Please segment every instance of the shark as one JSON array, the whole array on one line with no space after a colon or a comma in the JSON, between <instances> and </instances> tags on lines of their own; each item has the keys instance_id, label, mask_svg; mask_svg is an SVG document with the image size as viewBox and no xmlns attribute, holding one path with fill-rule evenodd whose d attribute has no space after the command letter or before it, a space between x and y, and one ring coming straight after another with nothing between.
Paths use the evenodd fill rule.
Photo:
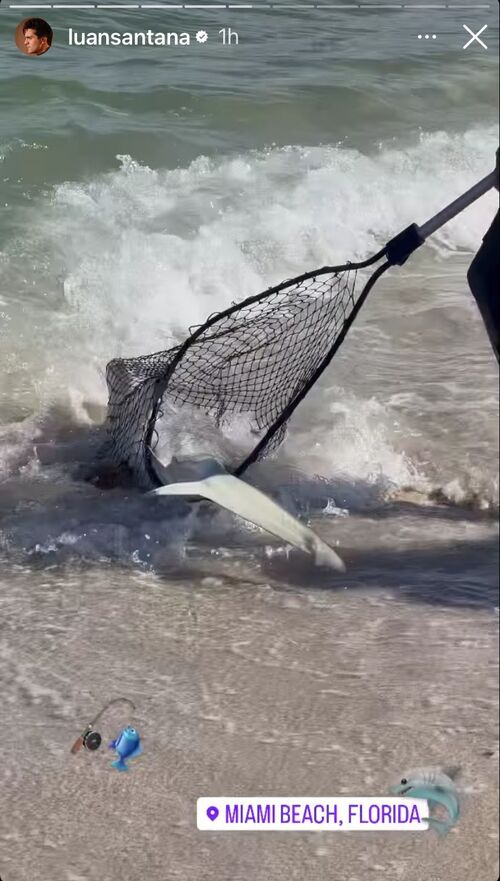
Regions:
<instances>
[{"instance_id":1,"label":"shark","mask_svg":"<svg viewBox=\"0 0 500 881\"><path fill-rule=\"evenodd\" d=\"M457 822L460 815L459 799L453 778L457 776L458 768L451 768L444 771L425 769L413 771L401 779L400 783L390 788L392 794L424 799L429 803L429 807L440 806L444 808L448 815L446 819L439 819L433 816L423 818L437 833L440 837L444 837Z\"/></svg>"},{"instance_id":2,"label":"shark","mask_svg":"<svg viewBox=\"0 0 500 881\"><path fill-rule=\"evenodd\" d=\"M217 504L304 552L319 566L329 567L339 572L344 572L346 567L339 555L311 529L287 511L265 493L226 471L222 464L212 459L207 459L182 463L174 459L174 474L176 466L179 474L179 465L184 476L196 477L196 479L171 482L172 474L171 466L166 467L150 448L149 455L157 478L161 486L149 492L148 496L161 496L186 497L192 501L208 500Z\"/></svg>"}]
</instances>

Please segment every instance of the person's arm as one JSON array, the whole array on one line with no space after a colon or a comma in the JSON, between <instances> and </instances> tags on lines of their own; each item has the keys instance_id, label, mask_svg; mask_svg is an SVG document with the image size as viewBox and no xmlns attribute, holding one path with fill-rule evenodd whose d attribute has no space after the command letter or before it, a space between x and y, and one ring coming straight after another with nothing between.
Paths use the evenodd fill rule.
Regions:
<instances>
[{"instance_id":1,"label":"person's arm","mask_svg":"<svg viewBox=\"0 0 500 881\"><path fill-rule=\"evenodd\" d=\"M467 275L469 286L479 308L492 346L498 360L500 364L500 312L499 308L500 296L500 261L499 257L500 241L500 224L498 211L493 221L483 240L482 244L470 266ZM496 160L497 180L496 187L499 188L499 153L497 149Z\"/></svg>"}]
</instances>

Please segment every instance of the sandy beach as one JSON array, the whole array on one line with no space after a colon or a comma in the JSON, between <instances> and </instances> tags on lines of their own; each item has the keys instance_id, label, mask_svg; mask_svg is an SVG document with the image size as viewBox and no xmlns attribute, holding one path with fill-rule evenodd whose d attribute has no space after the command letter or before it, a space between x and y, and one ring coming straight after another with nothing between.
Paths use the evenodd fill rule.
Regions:
<instances>
[{"instance_id":1,"label":"sandy beach","mask_svg":"<svg viewBox=\"0 0 500 881\"><path fill-rule=\"evenodd\" d=\"M418 548L426 578L420 587L411 582L411 559L394 561L392 575L401 587L361 586L376 557L348 552L349 563L358 563L358 578L319 577L306 566L264 557L252 564L247 541L238 548L240 574L235 573L234 553L196 561L175 579L122 573L114 567L71 574L58 567L32 571L29 595L24 591L22 566L11 568L1 588L3 728L0 837L2 881L87 881L195 879L206 881L259 881L291 879L354 881L372 877L397 881L495 879L498 868L497 616L491 604L461 604L453 590L453 567L468 579L481 578L496 540L494 529L470 523L468 547L446 559L439 546ZM462 766L458 784L463 816L445 840L432 833L361 832L211 833L196 830L195 800L202 795L381 795L411 767L427 767ZM73 739L107 700L118 695L130 697L138 707L133 719L146 749L125 775L112 770L109 751L68 753ZM110 739L130 717L126 708L114 707L102 721L102 734ZM407 525L437 529L435 511Z\"/></svg>"}]
</instances>

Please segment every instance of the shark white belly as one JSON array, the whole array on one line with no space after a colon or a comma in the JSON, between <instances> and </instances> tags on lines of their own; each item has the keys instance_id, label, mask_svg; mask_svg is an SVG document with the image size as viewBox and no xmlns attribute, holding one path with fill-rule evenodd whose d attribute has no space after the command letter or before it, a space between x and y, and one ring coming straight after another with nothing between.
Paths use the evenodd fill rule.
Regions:
<instances>
[{"instance_id":1,"label":"shark white belly","mask_svg":"<svg viewBox=\"0 0 500 881\"><path fill-rule=\"evenodd\" d=\"M166 468L151 450L151 460L158 479L163 485L149 495L192 497L193 501L200 498L212 501L309 555L317 565L328 566L340 572L345 571L345 566L338 554L313 531L264 493L240 479L226 472L219 462L207 459L199 462L174 463ZM203 475L200 479L169 483L178 465L185 471L196 471L198 476Z\"/></svg>"}]
</instances>

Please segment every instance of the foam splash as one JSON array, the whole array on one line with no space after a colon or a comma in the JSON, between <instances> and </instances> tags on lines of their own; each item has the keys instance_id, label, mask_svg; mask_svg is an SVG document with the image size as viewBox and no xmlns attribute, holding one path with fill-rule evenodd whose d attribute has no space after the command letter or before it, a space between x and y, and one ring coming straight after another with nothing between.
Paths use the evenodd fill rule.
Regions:
<instances>
[{"instance_id":1,"label":"foam splash","mask_svg":"<svg viewBox=\"0 0 500 881\"><path fill-rule=\"evenodd\" d=\"M217 161L201 157L184 169L152 170L125 156L118 157L120 168L86 183L64 183L54 188L50 199L36 205L36 217L19 256L17 242L5 248L0 273L5 282L8 319L1 366L9 368L9 401L20 402L32 415L20 422L19 433L28 444L46 410L64 402L78 424L94 422L92 405L106 405L105 365L112 357L137 355L167 348L184 338L190 325L200 323L212 312L311 267L365 257L411 221L423 221L489 171L496 144L496 131L493 127L452 136L444 133L421 134L412 149L382 146L370 156L343 147L287 148L262 151ZM290 453L302 462L311 456L335 473L386 486L419 482L414 463L395 443L389 411L374 402L350 396L336 388L328 419L315 433L314 444L301 432L291 436ZM457 250L473 251L478 245L496 207L494 194L479 201L432 239L430 248L445 256ZM28 263L35 267L21 291L23 271ZM6 469L9 473L14 453L10 448Z\"/></svg>"}]
</instances>

